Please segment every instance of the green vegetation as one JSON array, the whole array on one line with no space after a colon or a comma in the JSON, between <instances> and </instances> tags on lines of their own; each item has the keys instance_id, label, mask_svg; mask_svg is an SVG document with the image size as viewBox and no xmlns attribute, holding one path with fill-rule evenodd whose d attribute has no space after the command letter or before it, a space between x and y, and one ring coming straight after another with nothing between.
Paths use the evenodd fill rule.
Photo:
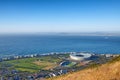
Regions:
<instances>
[{"instance_id":1,"label":"green vegetation","mask_svg":"<svg viewBox=\"0 0 120 80\"><path fill-rule=\"evenodd\" d=\"M19 59L15 60L5 61L0 63L0 67L7 67L9 69L15 69L20 71L35 72L36 72L43 69L45 70L51 68L61 61L62 60L58 58L53 56L43 56L43 57L29 58Z\"/></svg>"},{"instance_id":2,"label":"green vegetation","mask_svg":"<svg viewBox=\"0 0 120 80\"><path fill-rule=\"evenodd\" d=\"M75 65L76 63L77 62L72 62L68 65L66 66L71 67Z\"/></svg>"}]
</instances>

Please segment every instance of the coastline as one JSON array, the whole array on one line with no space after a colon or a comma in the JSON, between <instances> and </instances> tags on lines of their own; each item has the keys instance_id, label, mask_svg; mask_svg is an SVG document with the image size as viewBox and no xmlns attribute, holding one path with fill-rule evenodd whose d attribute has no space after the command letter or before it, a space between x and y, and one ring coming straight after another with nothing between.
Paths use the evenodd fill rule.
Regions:
<instances>
[{"instance_id":1,"label":"coastline","mask_svg":"<svg viewBox=\"0 0 120 80\"><path fill-rule=\"evenodd\" d=\"M120 54L116 54L112 53L114 54L110 53L100 54L101 53L96 53L84 52L53 52L49 53L45 53L41 54L36 54L22 55L15 55L11 56L10 54L10 56L2 57L0 58L0 62L5 61L13 60L25 58L31 58L38 57L47 56L61 54L70 54L68 55L73 54L82 53L86 54L87 53L87 54L98 55L110 55L111 56L116 55L120 55Z\"/></svg>"},{"instance_id":2,"label":"coastline","mask_svg":"<svg viewBox=\"0 0 120 80\"><path fill-rule=\"evenodd\" d=\"M1 75L0 77L3 78L9 79L9 77L12 77L10 78L14 79L16 75L19 78L23 77L21 78L25 79L29 78L33 80L42 78L46 79L47 78L51 78L57 76L63 75L68 73L77 71L82 70L89 67L90 66L95 65L99 65L104 64L112 59L117 56L120 56L116 54L101 54L89 53L89 54L93 56L89 57L89 59L79 60L75 60L70 57L70 54L76 54L81 52L61 52L63 53L55 52L57 53L53 52L52 53L42 54L38 55L38 54L29 55L19 56L14 56L10 58L3 58L5 59L1 60L0 65L1 69L0 67L0 73L1 71L0 75ZM8 75L12 75L13 76L6 76ZM86 54L85 52L84 54Z\"/></svg>"}]
</instances>

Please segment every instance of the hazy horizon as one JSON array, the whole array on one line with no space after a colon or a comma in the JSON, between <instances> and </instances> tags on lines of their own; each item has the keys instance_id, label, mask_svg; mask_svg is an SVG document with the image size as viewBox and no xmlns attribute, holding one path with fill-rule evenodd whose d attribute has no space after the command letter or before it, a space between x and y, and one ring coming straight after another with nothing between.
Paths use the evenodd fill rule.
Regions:
<instances>
[{"instance_id":1,"label":"hazy horizon","mask_svg":"<svg viewBox=\"0 0 120 80\"><path fill-rule=\"evenodd\" d=\"M120 32L38 32L34 33L0 33L0 36L108 36L106 37L113 36L120 36Z\"/></svg>"}]
</instances>

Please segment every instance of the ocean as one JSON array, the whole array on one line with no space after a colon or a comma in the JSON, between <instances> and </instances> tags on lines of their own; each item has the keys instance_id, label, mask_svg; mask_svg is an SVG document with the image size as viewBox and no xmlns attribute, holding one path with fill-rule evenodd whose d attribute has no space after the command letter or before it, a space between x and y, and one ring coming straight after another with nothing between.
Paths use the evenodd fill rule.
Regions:
<instances>
[{"instance_id":1,"label":"ocean","mask_svg":"<svg viewBox=\"0 0 120 80\"><path fill-rule=\"evenodd\" d=\"M1 57L6 56L22 55L33 54L43 54L53 52L86 52L102 54L102 53L107 54L107 53L118 54L120 53L120 36L68 36L52 35L18 35L10 36L6 36L2 35L4 36L0 36L0 55Z\"/></svg>"}]
</instances>

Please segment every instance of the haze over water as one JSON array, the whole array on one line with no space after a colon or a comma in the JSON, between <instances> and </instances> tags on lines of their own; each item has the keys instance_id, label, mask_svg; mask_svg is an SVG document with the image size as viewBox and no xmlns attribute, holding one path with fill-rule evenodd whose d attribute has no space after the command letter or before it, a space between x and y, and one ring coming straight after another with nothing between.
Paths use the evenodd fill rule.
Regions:
<instances>
[{"instance_id":1,"label":"haze over water","mask_svg":"<svg viewBox=\"0 0 120 80\"><path fill-rule=\"evenodd\" d=\"M0 36L0 54L1 58L3 56L22 55L31 54L40 54L52 52L82 52L86 51L84 52L102 53L114 53L119 54L120 52L120 37L116 36L108 36L110 37L102 36L74 36L70 35L72 36L65 35L67 36L53 35L31 35L27 36L23 35L21 36Z\"/></svg>"},{"instance_id":2,"label":"haze over water","mask_svg":"<svg viewBox=\"0 0 120 80\"><path fill-rule=\"evenodd\" d=\"M38 53L39 54L51 52L69 52L73 51L78 52L83 51L87 52L102 53L120 53L120 37L114 36L113 35L109 37L101 36L79 36L75 35L70 36L66 35L67 36L53 35L25 35L17 36L19 35L13 36L1 36L3 34L29 34L42 32L43 33L50 32L55 33L59 33L63 32L68 33L85 32L89 33L94 32L120 32L120 0L0 0L0 57L1 56L23 55L28 54L34 54ZM120 35L120 33L118 34L113 34L116 35Z\"/></svg>"}]
</instances>

